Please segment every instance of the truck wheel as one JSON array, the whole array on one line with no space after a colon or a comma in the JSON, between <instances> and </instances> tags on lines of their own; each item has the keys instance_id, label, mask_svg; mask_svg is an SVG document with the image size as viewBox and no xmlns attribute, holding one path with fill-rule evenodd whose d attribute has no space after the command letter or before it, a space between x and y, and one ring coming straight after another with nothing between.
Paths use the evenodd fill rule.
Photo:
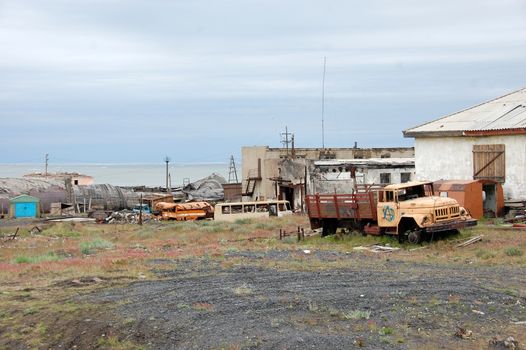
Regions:
<instances>
[{"instance_id":1,"label":"truck wheel","mask_svg":"<svg viewBox=\"0 0 526 350\"><path fill-rule=\"evenodd\" d=\"M410 231L407 237L408 238L408 242L412 244L418 244L420 243L422 239L422 235L420 230L412 230L414 231Z\"/></svg>"},{"instance_id":2,"label":"truck wheel","mask_svg":"<svg viewBox=\"0 0 526 350\"><path fill-rule=\"evenodd\" d=\"M322 237L324 237L328 235L335 234L338 226L338 221L336 220L326 220L323 222L322 233Z\"/></svg>"}]
</instances>

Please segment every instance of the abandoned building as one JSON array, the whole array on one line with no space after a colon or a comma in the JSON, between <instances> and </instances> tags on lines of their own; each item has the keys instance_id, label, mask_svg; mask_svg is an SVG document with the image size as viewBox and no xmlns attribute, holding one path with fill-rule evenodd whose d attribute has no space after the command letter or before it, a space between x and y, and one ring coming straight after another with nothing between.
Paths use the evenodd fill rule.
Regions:
<instances>
[{"instance_id":1,"label":"abandoned building","mask_svg":"<svg viewBox=\"0 0 526 350\"><path fill-rule=\"evenodd\" d=\"M383 159L414 158L414 148L312 148L271 148L267 146L242 147L242 189L244 198L248 200L267 199L287 199L294 210L302 210L304 196L311 191L309 182L310 174L316 167L315 162L320 161L329 161L343 160L349 167L351 162L374 158L379 160ZM392 178L388 181L394 183L399 182L398 176L391 171L385 173L393 173ZM370 171L369 176L373 176L374 171ZM342 168L342 177L346 176ZM414 172L414 169L404 172ZM379 181L380 171L377 171ZM323 168L321 162L318 167Z\"/></svg>"},{"instance_id":2,"label":"abandoned building","mask_svg":"<svg viewBox=\"0 0 526 350\"><path fill-rule=\"evenodd\" d=\"M94 181L93 177L86 175L73 172L58 172L54 173L32 173L24 175L24 178L49 179L59 180L64 181L69 181L73 185L93 185Z\"/></svg>"},{"instance_id":3,"label":"abandoned building","mask_svg":"<svg viewBox=\"0 0 526 350\"><path fill-rule=\"evenodd\" d=\"M309 170L309 194L322 193L338 193L343 194L352 192L356 185L373 185L377 184L384 185L395 183L404 183L414 180L415 172L414 158L371 158L369 159L331 160L323 160L313 161L312 165Z\"/></svg>"},{"instance_id":4,"label":"abandoned building","mask_svg":"<svg viewBox=\"0 0 526 350\"><path fill-rule=\"evenodd\" d=\"M496 195L495 182L502 183L505 199L526 199L526 88L512 93L404 131L404 137L415 137L415 160L416 176L418 180L484 180L484 191L486 198L492 198Z\"/></svg>"}]
</instances>

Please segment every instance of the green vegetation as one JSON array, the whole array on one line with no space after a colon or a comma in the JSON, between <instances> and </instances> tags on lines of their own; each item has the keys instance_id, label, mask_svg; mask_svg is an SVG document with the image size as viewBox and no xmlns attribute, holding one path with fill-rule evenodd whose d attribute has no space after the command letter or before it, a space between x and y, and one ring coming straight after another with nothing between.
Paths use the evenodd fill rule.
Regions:
<instances>
[{"instance_id":1,"label":"green vegetation","mask_svg":"<svg viewBox=\"0 0 526 350\"><path fill-rule=\"evenodd\" d=\"M492 251L485 249L481 249L483 248L479 249L478 249L475 254L476 256L477 257L485 260L493 258L497 255Z\"/></svg>"},{"instance_id":2,"label":"green vegetation","mask_svg":"<svg viewBox=\"0 0 526 350\"><path fill-rule=\"evenodd\" d=\"M58 261L62 259L61 257L57 255L53 252L47 252L49 253L39 255L29 256L18 256L14 259L14 263L20 264L24 263L35 264L47 261Z\"/></svg>"},{"instance_id":3,"label":"green vegetation","mask_svg":"<svg viewBox=\"0 0 526 350\"><path fill-rule=\"evenodd\" d=\"M99 238L92 241L82 242L80 244L80 249L82 254L87 255L95 253L97 250L102 249L110 249L114 248L114 244L106 240L102 239Z\"/></svg>"},{"instance_id":4,"label":"green vegetation","mask_svg":"<svg viewBox=\"0 0 526 350\"><path fill-rule=\"evenodd\" d=\"M510 247L505 250L505 254L508 256L523 256L524 254L523 250L517 247Z\"/></svg>"}]
</instances>

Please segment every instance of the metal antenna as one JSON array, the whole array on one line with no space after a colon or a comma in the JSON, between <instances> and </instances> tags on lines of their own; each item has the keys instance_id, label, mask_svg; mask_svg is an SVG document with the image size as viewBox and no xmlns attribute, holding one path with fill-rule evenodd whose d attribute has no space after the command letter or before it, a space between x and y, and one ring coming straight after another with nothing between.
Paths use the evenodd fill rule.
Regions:
<instances>
[{"instance_id":1,"label":"metal antenna","mask_svg":"<svg viewBox=\"0 0 526 350\"><path fill-rule=\"evenodd\" d=\"M167 156L165 156L164 160L166 164L166 191L169 192L170 192L169 185L169 166L170 158Z\"/></svg>"},{"instance_id":2,"label":"metal antenna","mask_svg":"<svg viewBox=\"0 0 526 350\"><path fill-rule=\"evenodd\" d=\"M228 182L231 183L236 183L240 182L238 180L236 168L235 164L234 157L232 154L230 158L229 174L229 178Z\"/></svg>"},{"instance_id":3,"label":"metal antenna","mask_svg":"<svg viewBox=\"0 0 526 350\"><path fill-rule=\"evenodd\" d=\"M287 156L289 153L289 145L291 142L292 141L288 138L293 134L289 132L288 131L288 127L286 126L284 134L282 131L281 135L282 139L281 143L285 146Z\"/></svg>"},{"instance_id":4,"label":"metal antenna","mask_svg":"<svg viewBox=\"0 0 526 350\"><path fill-rule=\"evenodd\" d=\"M322 90L322 100L321 115L322 119L321 123L322 129L322 146L323 150L325 148L324 137L324 88L325 84L326 66L326 56L324 56L324 66L323 71Z\"/></svg>"}]
</instances>

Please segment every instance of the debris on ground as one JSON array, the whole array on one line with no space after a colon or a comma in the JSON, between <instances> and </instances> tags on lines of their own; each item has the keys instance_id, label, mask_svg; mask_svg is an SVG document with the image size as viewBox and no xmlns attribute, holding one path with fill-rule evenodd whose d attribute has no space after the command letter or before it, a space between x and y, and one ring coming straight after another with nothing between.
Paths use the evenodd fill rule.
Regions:
<instances>
[{"instance_id":1,"label":"debris on ground","mask_svg":"<svg viewBox=\"0 0 526 350\"><path fill-rule=\"evenodd\" d=\"M11 240L15 240L17 236L19 231L19 227L18 226L16 230L13 234L9 235L8 235L4 237L3 238L4 241Z\"/></svg>"},{"instance_id":2,"label":"debris on ground","mask_svg":"<svg viewBox=\"0 0 526 350\"><path fill-rule=\"evenodd\" d=\"M368 251L376 253L379 253L392 252L400 250L400 248L395 247L391 247L379 245L371 245L369 246L360 246L352 248L355 250L364 251Z\"/></svg>"},{"instance_id":3,"label":"debris on ground","mask_svg":"<svg viewBox=\"0 0 526 350\"><path fill-rule=\"evenodd\" d=\"M105 223L112 224L138 224L139 220L140 213L134 211L126 210L122 210L120 211L116 211L109 215L104 221ZM142 221L145 222L149 221L151 219L151 215L146 213L142 213Z\"/></svg>"},{"instance_id":4,"label":"debris on ground","mask_svg":"<svg viewBox=\"0 0 526 350\"><path fill-rule=\"evenodd\" d=\"M464 247L468 245L470 245L477 242L482 240L483 236L484 235L479 235L481 236L476 236L464 242L457 245L456 247Z\"/></svg>"},{"instance_id":5,"label":"debris on ground","mask_svg":"<svg viewBox=\"0 0 526 350\"><path fill-rule=\"evenodd\" d=\"M503 340L499 340L495 337L492 338L489 342L489 349L502 350L520 350L519 343L514 337L510 336Z\"/></svg>"},{"instance_id":6,"label":"debris on ground","mask_svg":"<svg viewBox=\"0 0 526 350\"><path fill-rule=\"evenodd\" d=\"M454 335L459 338L463 339L467 339L471 337L472 335L472 331L462 327L458 326L457 328L458 328Z\"/></svg>"}]
</instances>

